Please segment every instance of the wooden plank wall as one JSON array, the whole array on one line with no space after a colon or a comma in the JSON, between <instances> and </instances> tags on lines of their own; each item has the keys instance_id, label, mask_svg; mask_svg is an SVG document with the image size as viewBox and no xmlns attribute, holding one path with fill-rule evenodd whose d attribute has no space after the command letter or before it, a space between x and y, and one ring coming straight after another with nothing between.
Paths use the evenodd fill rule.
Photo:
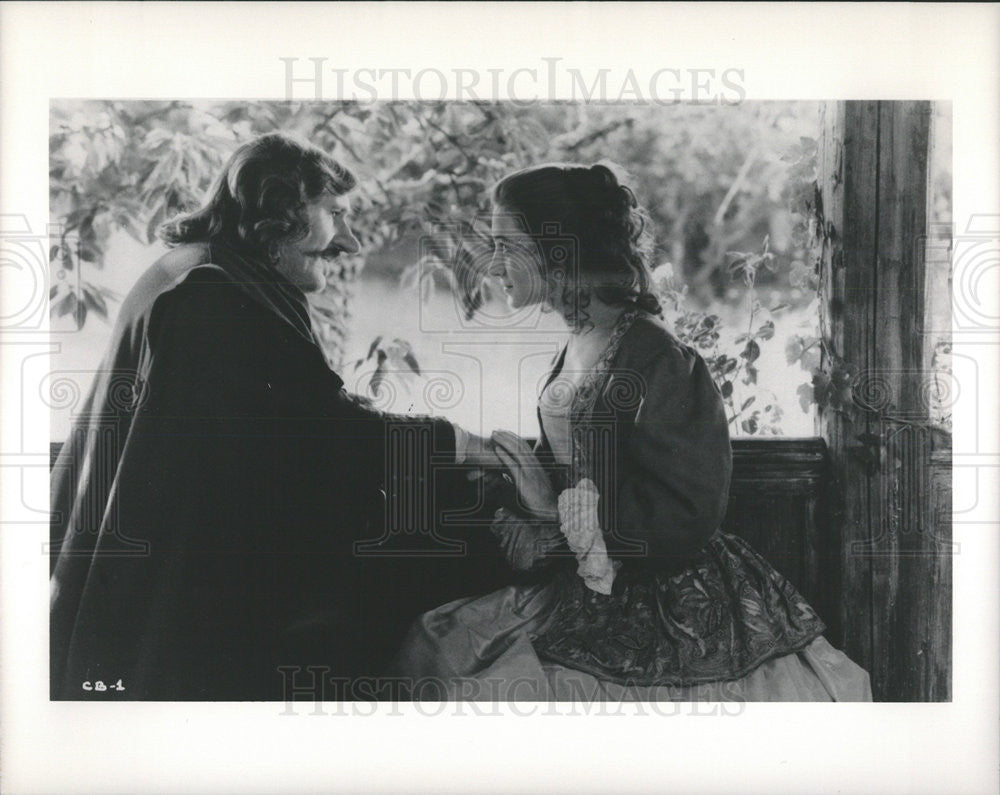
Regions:
<instances>
[{"instance_id":1,"label":"wooden plank wall","mask_svg":"<svg viewBox=\"0 0 1000 795\"><path fill-rule=\"evenodd\" d=\"M802 593L827 625L827 638L834 644L840 639L840 565L839 550L830 533L829 512L826 503L828 463L825 441L820 438L772 438L741 438L733 440L734 469L729 504L722 529L744 538Z\"/></svg>"},{"instance_id":2,"label":"wooden plank wall","mask_svg":"<svg viewBox=\"0 0 1000 795\"><path fill-rule=\"evenodd\" d=\"M848 373L851 389L849 401L821 412L820 430L828 443L831 460L831 529L841 552L840 646L871 672L876 700L934 701L951 699L951 646L950 437L929 423L929 374L925 369L923 318L925 303L924 237L926 233L927 171L931 105L927 102L837 102L827 107L819 165L820 201L817 208L817 255L821 261L822 317L826 368Z\"/></svg>"}]
</instances>

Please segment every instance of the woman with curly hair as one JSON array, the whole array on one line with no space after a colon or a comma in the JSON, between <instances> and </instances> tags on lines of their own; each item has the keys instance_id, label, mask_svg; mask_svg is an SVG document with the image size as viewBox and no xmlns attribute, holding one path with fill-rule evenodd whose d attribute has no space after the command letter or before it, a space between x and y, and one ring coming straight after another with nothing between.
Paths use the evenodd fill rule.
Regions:
<instances>
[{"instance_id":1,"label":"woman with curly hair","mask_svg":"<svg viewBox=\"0 0 1000 795\"><path fill-rule=\"evenodd\" d=\"M487 476L498 507L492 529L521 582L481 597L454 601L420 617L396 659L397 672L421 683L412 695L417 699L445 694L476 700L871 700L868 675L823 638L824 623L789 582L739 538L721 532L731 472L731 449L722 399L701 356L675 338L658 318L661 308L649 285L647 221L632 192L609 165L547 164L505 176L494 188L492 230L495 252L490 274L501 283L511 309L540 304L563 315L570 333L546 380L537 405L541 435L533 450L514 434L499 431L492 436L507 472Z\"/></svg>"}]
</instances>

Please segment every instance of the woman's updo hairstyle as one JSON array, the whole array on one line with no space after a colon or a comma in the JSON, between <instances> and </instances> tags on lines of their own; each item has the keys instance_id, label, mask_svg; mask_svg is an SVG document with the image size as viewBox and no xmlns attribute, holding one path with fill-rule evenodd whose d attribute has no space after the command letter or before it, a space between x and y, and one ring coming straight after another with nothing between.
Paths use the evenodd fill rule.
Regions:
<instances>
[{"instance_id":1,"label":"woman's updo hairstyle","mask_svg":"<svg viewBox=\"0 0 1000 795\"><path fill-rule=\"evenodd\" d=\"M651 245L647 216L630 188L621 181L613 164L580 165L556 163L534 166L507 175L495 185L492 195L494 207L520 219L539 246L550 296L561 293L561 303L569 315L583 314L590 298L590 290L605 303L633 308L657 315L663 313L660 304L652 290L648 261ZM586 318L567 316L571 322Z\"/></svg>"}]
</instances>

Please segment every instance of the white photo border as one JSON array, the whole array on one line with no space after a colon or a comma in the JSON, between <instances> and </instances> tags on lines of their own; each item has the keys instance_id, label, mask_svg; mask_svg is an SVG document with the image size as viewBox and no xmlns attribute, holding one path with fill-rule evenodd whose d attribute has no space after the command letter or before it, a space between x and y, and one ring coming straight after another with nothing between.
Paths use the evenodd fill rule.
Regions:
<instances>
[{"instance_id":1,"label":"white photo border","mask_svg":"<svg viewBox=\"0 0 1000 795\"><path fill-rule=\"evenodd\" d=\"M954 417L955 458L968 453L983 465L973 522L955 526L954 595L953 702L945 704L748 704L735 715L709 705L675 711L577 717L509 706L496 715L372 705L317 714L300 702L291 717L277 704L50 703L48 699L47 558L40 554L48 523L4 524L0 536L0 698L4 789L11 792L398 791L566 791L805 792L817 790L901 792L992 791L998 786L998 519L997 328L992 328L976 350L982 388L981 417ZM935 4L259 3L11 3L0 8L0 216L23 216L34 230L48 224L48 104L55 98L286 98L287 57L302 67L315 57L350 76L361 69L474 70L488 86L491 68L508 77L520 68L545 69L545 58L561 58L556 82L541 89L559 99L570 95L573 67L591 78L606 67L612 86L634 72L641 84L660 69L738 71L746 99L928 99L954 102L954 216L957 232L975 214L1000 218L998 84L1000 9L986 5ZM41 357L50 351L45 317L31 332L1 335L0 506L14 499L47 506L47 491L48 407L22 392L19 359L28 346ZM9 318L32 300L17 273L1 273L0 317ZM954 504L969 504L976 483L955 480ZM324 81L322 99L336 100L335 87ZM994 293L989 316L1000 317Z\"/></svg>"}]
</instances>

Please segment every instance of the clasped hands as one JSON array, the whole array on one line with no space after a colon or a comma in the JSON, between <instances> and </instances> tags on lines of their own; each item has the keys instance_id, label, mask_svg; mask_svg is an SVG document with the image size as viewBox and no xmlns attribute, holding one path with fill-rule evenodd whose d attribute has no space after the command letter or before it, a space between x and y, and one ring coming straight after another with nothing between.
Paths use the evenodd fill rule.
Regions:
<instances>
[{"instance_id":1,"label":"clasped hands","mask_svg":"<svg viewBox=\"0 0 1000 795\"><path fill-rule=\"evenodd\" d=\"M518 491L521 505L538 518L555 521L559 520L557 498L548 475L541 466L528 443L512 432L499 430L493 432L489 439L471 434L466 451L465 463L477 467L476 477L485 469L502 469Z\"/></svg>"}]
</instances>

